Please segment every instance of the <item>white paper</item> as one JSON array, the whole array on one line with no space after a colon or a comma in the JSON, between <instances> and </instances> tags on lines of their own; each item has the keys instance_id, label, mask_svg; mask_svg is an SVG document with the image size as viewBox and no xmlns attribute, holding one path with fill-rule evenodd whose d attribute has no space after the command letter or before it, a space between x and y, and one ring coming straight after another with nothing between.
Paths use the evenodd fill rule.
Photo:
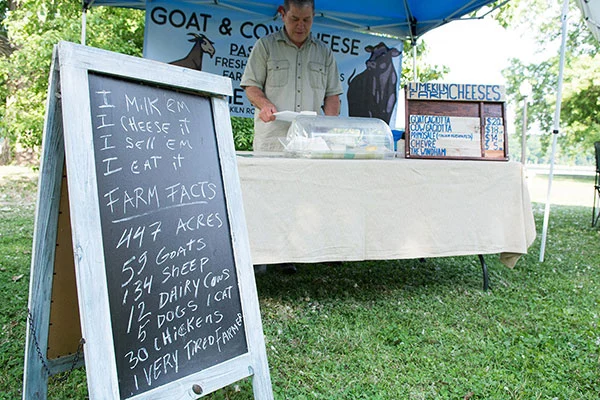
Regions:
<instances>
[{"instance_id":1,"label":"white paper","mask_svg":"<svg viewBox=\"0 0 600 400\"><path fill-rule=\"evenodd\" d=\"M281 111L273 114L276 118L277 120L291 122L299 115L312 115L316 117L317 113L313 111L303 111L299 113L298 112L290 111Z\"/></svg>"}]
</instances>

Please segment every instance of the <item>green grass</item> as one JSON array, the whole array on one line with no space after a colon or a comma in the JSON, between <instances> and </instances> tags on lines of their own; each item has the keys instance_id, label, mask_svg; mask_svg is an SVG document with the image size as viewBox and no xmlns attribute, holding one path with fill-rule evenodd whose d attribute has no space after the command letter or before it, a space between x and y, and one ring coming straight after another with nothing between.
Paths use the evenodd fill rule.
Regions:
<instances>
[{"instance_id":1,"label":"green grass","mask_svg":"<svg viewBox=\"0 0 600 400\"><path fill-rule=\"evenodd\" d=\"M589 207L591 208L593 204L594 186L594 176L553 176L551 199L551 204L558 205L568 205ZM531 200L534 202L546 203L549 176L544 174L531 174L528 179L528 183ZM591 209L590 211L590 222L591 220Z\"/></svg>"},{"instance_id":2,"label":"green grass","mask_svg":"<svg viewBox=\"0 0 600 400\"><path fill-rule=\"evenodd\" d=\"M539 237L513 270L499 263L497 256L487 256L492 290L482 291L481 267L476 257L454 257L433 259L356 262L337 265L319 264L301 265L296 275L283 275L272 269L256 277L274 394L276 399L599 399L600 395L600 229L590 227L591 206L554 204L551 213L545 263L538 262L544 204L537 202L533 205ZM0 179L0 236L0 290L5 295L0 303L2 334L0 341L0 399L18 399L21 395L28 283L34 207L21 199L28 198L35 185L30 179ZM49 392L50 399L85 399L87 394L85 372L80 368L63 383L51 382ZM252 399L251 383L242 381L207 397L211 399ZM560 193L580 184L578 179L556 180L552 188Z\"/></svg>"},{"instance_id":3,"label":"green grass","mask_svg":"<svg viewBox=\"0 0 600 400\"><path fill-rule=\"evenodd\" d=\"M33 178L19 174L11 174L10 178L0 176L0 291L3 295L0 304L0 325L1 329L0 344L0 365L4 366L0 375L0 399L14 399L20 396L19 381L22 381L24 341L27 310L29 271L29 265L31 256L34 204L36 182Z\"/></svg>"}]
</instances>

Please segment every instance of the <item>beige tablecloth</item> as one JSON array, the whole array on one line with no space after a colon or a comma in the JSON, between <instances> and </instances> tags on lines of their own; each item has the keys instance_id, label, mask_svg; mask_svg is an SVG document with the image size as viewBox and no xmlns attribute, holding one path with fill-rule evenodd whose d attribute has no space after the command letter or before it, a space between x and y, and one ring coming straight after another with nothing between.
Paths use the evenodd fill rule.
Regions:
<instances>
[{"instance_id":1,"label":"beige tablecloth","mask_svg":"<svg viewBox=\"0 0 600 400\"><path fill-rule=\"evenodd\" d=\"M463 255L501 253L501 261L513 268L520 254L526 254L536 235L530 200L521 164L516 162L394 159L386 160L342 160L271 158L238 156L237 160L253 263L345 261L386 259L406 259Z\"/></svg>"}]
</instances>

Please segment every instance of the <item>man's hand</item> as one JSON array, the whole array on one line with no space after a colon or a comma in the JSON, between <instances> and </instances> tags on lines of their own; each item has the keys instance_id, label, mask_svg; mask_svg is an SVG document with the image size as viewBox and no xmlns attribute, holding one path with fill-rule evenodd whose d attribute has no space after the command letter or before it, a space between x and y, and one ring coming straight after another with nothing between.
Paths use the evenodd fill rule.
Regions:
<instances>
[{"instance_id":1,"label":"man's hand","mask_svg":"<svg viewBox=\"0 0 600 400\"><path fill-rule=\"evenodd\" d=\"M259 118L264 122L270 122L275 120L276 118L274 114L274 113L278 112L277 111L276 107L272 104L270 102L270 105L263 106L260 110L259 114Z\"/></svg>"},{"instance_id":2,"label":"man's hand","mask_svg":"<svg viewBox=\"0 0 600 400\"><path fill-rule=\"evenodd\" d=\"M330 116L338 116L340 112L341 104L340 100L339 95L332 95L334 96L329 96L324 99L324 103L323 110L325 115Z\"/></svg>"},{"instance_id":3,"label":"man's hand","mask_svg":"<svg viewBox=\"0 0 600 400\"><path fill-rule=\"evenodd\" d=\"M246 94L248 98L253 105L260 110L258 117L264 122L270 122L276 119L273 114L277 112L277 108L268 99L264 93L260 88L252 86L245 87Z\"/></svg>"}]
</instances>

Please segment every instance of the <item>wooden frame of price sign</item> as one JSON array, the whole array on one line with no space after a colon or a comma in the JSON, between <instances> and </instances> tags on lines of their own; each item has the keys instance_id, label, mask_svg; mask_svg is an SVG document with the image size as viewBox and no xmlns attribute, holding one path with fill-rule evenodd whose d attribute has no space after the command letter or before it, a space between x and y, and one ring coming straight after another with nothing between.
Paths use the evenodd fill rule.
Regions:
<instances>
[{"instance_id":1,"label":"wooden frame of price sign","mask_svg":"<svg viewBox=\"0 0 600 400\"><path fill-rule=\"evenodd\" d=\"M233 92L228 78L61 41L55 48L49 87L33 247L23 394L24 399L46 399L48 377L77 365L79 359L84 358L90 399L194 399L251 376L255 398L272 399L272 392L231 129L227 96Z\"/></svg>"},{"instance_id":2,"label":"wooden frame of price sign","mask_svg":"<svg viewBox=\"0 0 600 400\"><path fill-rule=\"evenodd\" d=\"M487 160L508 161L508 144L505 99L505 87L498 85L481 85L411 82L405 86L405 153L407 158L458 159Z\"/></svg>"}]
</instances>

